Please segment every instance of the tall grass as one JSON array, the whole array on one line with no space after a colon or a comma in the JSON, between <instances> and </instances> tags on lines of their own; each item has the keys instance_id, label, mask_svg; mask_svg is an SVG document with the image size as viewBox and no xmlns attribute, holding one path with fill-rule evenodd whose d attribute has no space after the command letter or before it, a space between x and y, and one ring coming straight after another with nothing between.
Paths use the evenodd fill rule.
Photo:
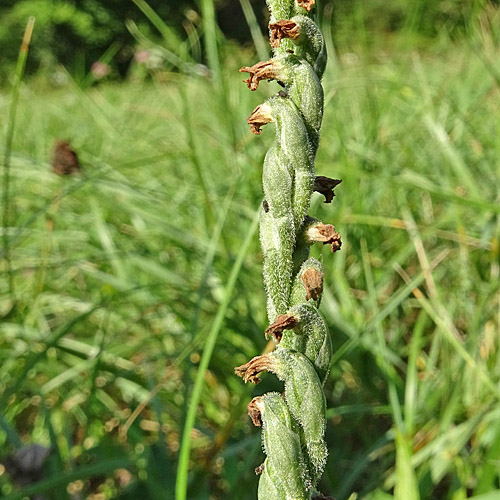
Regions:
<instances>
[{"instance_id":1,"label":"tall grass","mask_svg":"<svg viewBox=\"0 0 500 500\"><path fill-rule=\"evenodd\" d=\"M265 306L260 277L261 255L251 227L261 200L259 167L272 136L252 137L246 125L247 112L278 88L262 84L258 95L248 93L236 70L252 57L221 40L214 27L222 88L203 77L169 72L149 81L102 85L81 91L76 85L54 90L32 81L20 94L10 167L10 251L17 309L0 324L0 454L4 457L25 443L35 442L52 447L42 482L22 488L13 485L7 473L0 469L0 490L7 500L44 492L50 499L82 498L155 499L174 498L182 429L190 427L189 475L180 477L188 499L253 499L257 482L253 470L260 463L260 441L245 413L251 395L281 388L269 376L255 389L241 385L231 369L264 350ZM332 221L343 236L344 246L334 259L324 258L326 288L321 308L330 326L336 350L327 384L330 459L320 489L341 500L356 492L359 499L486 500L498 496L500 433L499 374L500 238L498 183L500 144L496 133L499 90L494 55L500 46L495 27L498 14L492 9L467 40L440 42L439 48L416 49L407 38L387 39L367 49L357 38L338 46L325 79L326 103L322 140L317 163L317 173L343 179L332 205L322 205L319 195L312 210L320 220ZM52 174L48 162L54 138L70 138L85 170L82 175L63 179ZM0 275L0 301L5 305L12 299L6 271ZM6 116L10 100L0 95L0 116Z\"/></svg>"},{"instance_id":2,"label":"tall grass","mask_svg":"<svg viewBox=\"0 0 500 500\"><path fill-rule=\"evenodd\" d=\"M20 49L17 63L15 71L12 92L12 99L9 111L4 153L3 172L2 187L3 185L2 199L3 255L5 262L10 299L13 308L15 301L15 292L11 264L11 254L8 230L10 226L10 165L12 144L16 122L17 108L19 97L20 88L23 76L35 19L32 16L28 21ZM2 313L7 314L9 310Z\"/></svg>"}]
</instances>

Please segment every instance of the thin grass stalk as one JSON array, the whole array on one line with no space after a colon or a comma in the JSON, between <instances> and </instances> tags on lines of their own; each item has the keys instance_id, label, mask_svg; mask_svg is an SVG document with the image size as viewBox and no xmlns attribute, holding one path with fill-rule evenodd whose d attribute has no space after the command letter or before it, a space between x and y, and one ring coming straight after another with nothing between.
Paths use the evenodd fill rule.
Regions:
<instances>
[{"instance_id":1,"label":"thin grass stalk","mask_svg":"<svg viewBox=\"0 0 500 500\"><path fill-rule=\"evenodd\" d=\"M177 473L175 496L176 500L186 500L187 495L189 460L191 445L191 433L195 423L196 413L200 399L206 371L208 368L218 335L223 324L226 312L229 305L236 282L245 258L252 242L258 226L258 217L256 216L240 249L230 274L224 293L224 297L223 301L219 307L218 311L206 340L190 399L181 440Z\"/></svg>"},{"instance_id":2,"label":"thin grass stalk","mask_svg":"<svg viewBox=\"0 0 500 500\"><path fill-rule=\"evenodd\" d=\"M213 76L213 80L218 86L221 82L221 73L217 39L217 27L215 15L215 8L213 0L201 0L201 6L203 25L203 29L205 41L205 47L208 64Z\"/></svg>"},{"instance_id":3,"label":"thin grass stalk","mask_svg":"<svg viewBox=\"0 0 500 500\"><path fill-rule=\"evenodd\" d=\"M267 59L269 52L263 38L260 27L251 4L249 0L239 0L248 26L252 37L257 54L260 59Z\"/></svg>"},{"instance_id":4,"label":"thin grass stalk","mask_svg":"<svg viewBox=\"0 0 500 500\"><path fill-rule=\"evenodd\" d=\"M19 53L14 78L11 105L9 111L9 117L6 138L4 160L3 189L2 205L3 211L2 221L3 231L3 249L7 270L9 294L13 303L15 303L15 289L11 261L11 251L8 231L10 226L10 163L17 111L20 89L26 63L30 43L35 21L35 17L30 17L27 23Z\"/></svg>"}]
</instances>

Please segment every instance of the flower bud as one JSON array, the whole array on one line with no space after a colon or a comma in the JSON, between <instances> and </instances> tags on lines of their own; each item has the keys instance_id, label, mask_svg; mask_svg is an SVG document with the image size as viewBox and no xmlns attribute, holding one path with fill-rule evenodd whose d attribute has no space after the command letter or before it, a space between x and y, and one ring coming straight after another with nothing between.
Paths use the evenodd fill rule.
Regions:
<instances>
[{"instance_id":1,"label":"flower bud","mask_svg":"<svg viewBox=\"0 0 500 500\"><path fill-rule=\"evenodd\" d=\"M297 326L285 332L281 338L280 347L295 350L303 353L314 366L319 377L320 381L324 382L329 372L332 353L332 347L331 338L326 323L313 304L300 304L291 308L289 312L297 321Z\"/></svg>"},{"instance_id":2,"label":"flower bud","mask_svg":"<svg viewBox=\"0 0 500 500\"><path fill-rule=\"evenodd\" d=\"M320 381L314 367L304 354L286 349L279 348L272 353L277 362L274 373L285 383L285 398L291 414L299 423L303 430L305 446L311 466L309 471L314 486L320 478L326 463L328 453L324 437L326 425L326 402Z\"/></svg>"},{"instance_id":3,"label":"flower bud","mask_svg":"<svg viewBox=\"0 0 500 500\"><path fill-rule=\"evenodd\" d=\"M269 500L275 492L279 494L282 490L281 496L276 496L277 500L282 500L286 498L297 500L309 500L311 495L308 491L310 484L307 469L303 455L299 429L290 412L281 394L277 393L268 393L258 399L256 406L260 409L262 422L262 439L264 450L267 456L265 460L259 485L259 500Z\"/></svg>"},{"instance_id":4,"label":"flower bud","mask_svg":"<svg viewBox=\"0 0 500 500\"><path fill-rule=\"evenodd\" d=\"M324 439L324 435L326 424L326 403L320 380L313 365L304 354L279 347L275 352L253 358L250 362L235 369L235 372L246 381L257 383L261 380L257 375L263 371L273 372L285 384L285 398L290 413L302 428L310 469L312 484L316 484L321 475L325 465L328 452ZM275 433L280 434L276 429ZM258 406L262 412L262 408Z\"/></svg>"}]
</instances>

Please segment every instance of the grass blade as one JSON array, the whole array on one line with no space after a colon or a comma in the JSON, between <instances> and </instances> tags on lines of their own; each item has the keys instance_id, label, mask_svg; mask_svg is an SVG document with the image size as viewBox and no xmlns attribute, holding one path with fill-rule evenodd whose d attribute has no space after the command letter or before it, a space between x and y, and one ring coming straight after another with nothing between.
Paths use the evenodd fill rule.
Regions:
<instances>
[{"instance_id":1,"label":"grass blade","mask_svg":"<svg viewBox=\"0 0 500 500\"><path fill-rule=\"evenodd\" d=\"M266 42L265 42L263 37L258 23L254 12L249 0L240 0L240 4L241 6L250 31L259 59L263 61L269 59L269 53Z\"/></svg>"},{"instance_id":2,"label":"grass blade","mask_svg":"<svg viewBox=\"0 0 500 500\"><path fill-rule=\"evenodd\" d=\"M207 55L208 65L213 75L213 80L217 85L221 80L221 74L220 65L217 42L217 27L215 15L215 9L213 0L202 0L201 5L206 53Z\"/></svg>"},{"instance_id":3,"label":"grass blade","mask_svg":"<svg viewBox=\"0 0 500 500\"><path fill-rule=\"evenodd\" d=\"M258 224L258 215L256 214L255 218L241 247L231 271L224 293L224 297L208 335L196 377L188 409L181 443L176 483L176 500L186 500L187 490L188 466L191 441L191 434L195 421L196 413L201 394L206 370L207 370L218 335L223 323L228 306L231 299L234 287L245 257L253 240Z\"/></svg>"},{"instance_id":4,"label":"grass blade","mask_svg":"<svg viewBox=\"0 0 500 500\"><path fill-rule=\"evenodd\" d=\"M29 17L18 57L14 81L12 99L10 108L6 139L4 161L3 190L2 206L3 210L2 224L3 228L3 245L4 253L7 269L9 293L11 298L12 303L15 303L15 293L11 261L10 246L8 230L10 223L9 196L10 198L10 161L19 97L20 87L23 76L28 53L29 45L31 38L35 21L35 17Z\"/></svg>"}]
</instances>

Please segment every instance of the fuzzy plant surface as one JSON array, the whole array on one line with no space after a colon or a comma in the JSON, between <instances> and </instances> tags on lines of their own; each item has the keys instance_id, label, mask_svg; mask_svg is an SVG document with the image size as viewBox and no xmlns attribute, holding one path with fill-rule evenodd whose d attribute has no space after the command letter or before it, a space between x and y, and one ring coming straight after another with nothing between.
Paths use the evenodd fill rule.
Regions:
<instances>
[{"instance_id":1,"label":"fuzzy plant surface","mask_svg":"<svg viewBox=\"0 0 500 500\"><path fill-rule=\"evenodd\" d=\"M255 358L234 370L247 382L258 383L260 372L271 372L284 382L284 394L270 393L254 398L247 406L254 425L262 426L263 449L267 457L256 471L259 475L258 500L307 500L325 498L316 490L327 460L327 449L324 437L326 424L326 409L323 385L328 373L333 350L327 326L318 310L323 290L323 270L320 262L309 256L310 246L316 242L330 245L333 253L341 248L340 236L332 225L325 224L309 216L308 212L313 191L324 194L326 204L332 201L338 180L315 175L314 163L319 142L324 100L321 82L327 59L324 41L319 28L310 16L314 6L314 0L267 0L271 15L269 27L273 58L239 70L250 74L245 81L250 90L256 90L261 80L276 80L283 89L255 109L247 120L254 134L259 135L263 125L274 123L276 136L265 157L263 168L264 200L260 218L260 237L264 259L263 271L266 290L269 325L265 333L277 346L273 352Z\"/></svg>"}]
</instances>

